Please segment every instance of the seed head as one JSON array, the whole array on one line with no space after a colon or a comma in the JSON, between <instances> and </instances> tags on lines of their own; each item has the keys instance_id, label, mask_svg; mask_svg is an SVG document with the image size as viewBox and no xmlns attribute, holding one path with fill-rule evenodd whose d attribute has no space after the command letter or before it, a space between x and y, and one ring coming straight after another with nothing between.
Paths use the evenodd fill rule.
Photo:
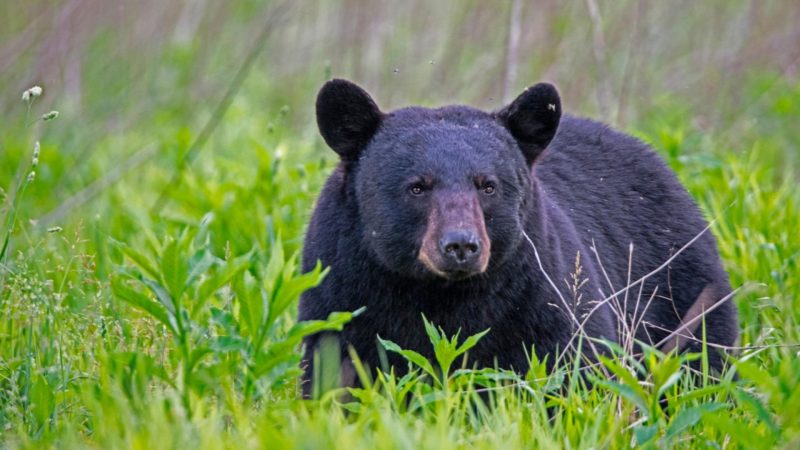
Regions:
<instances>
[{"instance_id":1,"label":"seed head","mask_svg":"<svg viewBox=\"0 0 800 450\"><path fill-rule=\"evenodd\" d=\"M42 94L43 90L40 86L34 86L23 92L22 96L22 100L28 102L34 98L38 97Z\"/></svg>"},{"instance_id":2,"label":"seed head","mask_svg":"<svg viewBox=\"0 0 800 450\"><path fill-rule=\"evenodd\" d=\"M32 170L29 174L27 178L27 182L29 183L34 181L36 174L36 172Z\"/></svg>"},{"instance_id":3,"label":"seed head","mask_svg":"<svg viewBox=\"0 0 800 450\"><path fill-rule=\"evenodd\" d=\"M55 110L53 110L41 116L42 120L47 121L52 120L58 117L59 116L59 112Z\"/></svg>"},{"instance_id":4,"label":"seed head","mask_svg":"<svg viewBox=\"0 0 800 450\"><path fill-rule=\"evenodd\" d=\"M35 168L38 165L40 152L40 145L39 141L36 141L34 146L32 162L32 166Z\"/></svg>"}]
</instances>

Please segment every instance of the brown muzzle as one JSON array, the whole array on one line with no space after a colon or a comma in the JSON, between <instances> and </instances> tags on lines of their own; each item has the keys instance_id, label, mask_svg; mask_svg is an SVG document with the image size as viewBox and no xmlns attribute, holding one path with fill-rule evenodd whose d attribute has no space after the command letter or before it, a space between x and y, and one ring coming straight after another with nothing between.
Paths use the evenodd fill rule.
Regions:
<instances>
[{"instance_id":1,"label":"brown muzzle","mask_svg":"<svg viewBox=\"0 0 800 450\"><path fill-rule=\"evenodd\" d=\"M427 226L422 242L418 258L429 270L439 276L453 280L462 279L485 271L489 262L491 244L486 231L483 213L477 196L474 192L464 193L440 192L433 200L433 205L429 214Z\"/></svg>"}]
</instances>

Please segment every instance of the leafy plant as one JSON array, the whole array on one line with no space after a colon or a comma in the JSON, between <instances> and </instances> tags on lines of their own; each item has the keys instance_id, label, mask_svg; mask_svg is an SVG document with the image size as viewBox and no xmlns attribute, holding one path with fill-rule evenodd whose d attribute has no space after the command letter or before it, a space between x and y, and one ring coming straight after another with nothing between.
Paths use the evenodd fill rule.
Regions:
<instances>
[{"instance_id":1,"label":"leafy plant","mask_svg":"<svg viewBox=\"0 0 800 450\"><path fill-rule=\"evenodd\" d=\"M207 220L199 230L184 228L176 239L168 236L155 245L154 255L150 256L127 245L119 245L133 265L123 269L111 282L115 296L154 319L169 332L174 345L170 352L181 378L176 381L164 379L179 391L185 408L191 412L191 391L201 395L210 387L218 385L214 377L229 377L248 401L260 397L293 380L298 373L299 354L297 350L304 336L326 330L339 330L352 316L348 313L334 313L325 321L313 321L291 324L289 310L303 291L317 285L325 274L319 265L309 273L297 275L296 256L285 258L280 241L274 243L264 270L259 270L263 256L255 250L236 257L221 258L212 253L204 228Z\"/></svg>"},{"instance_id":2,"label":"leafy plant","mask_svg":"<svg viewBox=\"0 0 800 450\"><path fill-rule=\"evenodd\" d=\"M432 344L437 365L436 370L427 358L415 351L402 348L394 342L378 338L380 343L386 350L400 354L413 366L420 368L433 379L437 386L447 389L448 383L453 375L462 376L465 372L458 372L452 375L450 370L453 363L458 357L465 354L470 349L475 346L482 337L490 331L489 329L468 337L459 345L459 338L460 330L449 339L443 330L430 323L423 314L422 318L428 336Z\"/></svg>"}]
</instances>

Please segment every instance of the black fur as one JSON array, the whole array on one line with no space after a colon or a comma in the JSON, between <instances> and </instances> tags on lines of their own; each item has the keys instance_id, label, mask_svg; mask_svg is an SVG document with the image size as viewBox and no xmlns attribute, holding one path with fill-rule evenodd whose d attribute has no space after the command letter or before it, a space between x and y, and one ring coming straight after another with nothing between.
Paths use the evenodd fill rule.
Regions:
<instances>
[{"instance_id":1,"label":"black fur","mask_svg":"<svg viewBox=\"0 0 800 450\"><path fill-rule=\"evenodd\" d=\"M380 366L376 335L432 358L421 314L451 335L460 329L462 337L492 328L468 356L473 364L508 368L524 373L529 364L526 352L533 346L541 359L564 348L575 330L570 313L540 269L526 235L535 243L545 271L571 304L573 297L566 289L579 251L583 278L587 278L575 314L580 320L600 299L627 285L630 243L634 246L630 280L636 280L657 267L707 227L700 210L661 159L642 142L593 121L563 115L557 92L551 85L536 85L495 115L461 105L432 109L413 107L382 114L364 91L349 82L334 79L323 87L317 102L318 120L323 137L343 158L322 191L307 232L303 256L304 270L310 270L318 260L332 269L321 285L302 295L299 319L323 319L334 311L352 311L366 305L366 311L349 323L339 335L343 358L351 345L363 362L374 368ZM433 197L408 195L407 183L419 176L431 177L431 192L439 196L470 195L479 199L491 245L491 256L485 272L456 282L433 274L417 259ZM644 342L657 343L674 330L700 293L708 285L720 299L731 291L720 261L713 236L707 231L668 266L644 282L641 299L637 288L628 293L628 314L640 300L639 313L655 291L637 335ZM705 318L708 342L730 346L738 335L734 303L728 301ZM618 323L607 303L591 314L585 328L590 336L618 340ZM472 179L480 174L499 180L493 196L476 195ZM306 339L304 394L309 394L313 355L319 336ZM712 352L711 365L719 370L722 356ZM392 354L388 361L401 371L406 366ZM698 345L690 342L688 349L697 351ZM590 249L595 244L600 262Z\"/></svg>"}]
</instances>

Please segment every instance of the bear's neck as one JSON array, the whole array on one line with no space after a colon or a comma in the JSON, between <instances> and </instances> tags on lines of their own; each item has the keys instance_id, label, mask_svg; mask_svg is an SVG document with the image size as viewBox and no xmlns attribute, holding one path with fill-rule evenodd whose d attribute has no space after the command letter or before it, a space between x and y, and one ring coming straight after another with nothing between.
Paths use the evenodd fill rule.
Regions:
<instances>
[{"instance_id":1,"label":"bear's neck","mask_svg":"<svg viewBox=\"0 0 800 450\"><path fill-rule=\"evenodd\" d=\"M548 196L536 179L532 179L532 184L522 215L522 227L524 231L520 244L517 250L519 260L530 261L532 256L535 269L558 270L557 264L553 262L561 258L564 240L568 240L573 231L561 208Z\"/></svg>"}]
</instances>

